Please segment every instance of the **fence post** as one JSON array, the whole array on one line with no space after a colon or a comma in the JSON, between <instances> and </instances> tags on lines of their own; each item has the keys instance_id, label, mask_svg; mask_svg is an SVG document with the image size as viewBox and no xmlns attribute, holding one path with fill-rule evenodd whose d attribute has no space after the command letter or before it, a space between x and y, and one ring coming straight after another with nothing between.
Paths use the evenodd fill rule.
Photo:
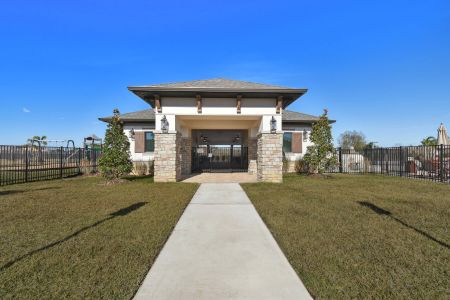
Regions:
<instances>
[{"instance_id":1,"label":"fence post","mask_svg":"<svg viewBox=\"0 0 450 300\"><path fill-rule=\"evenodd\" d=\"M410 172L409 167L409 147L406 147L406 152L405 159L406 157L405 167L405 171L406 175L404 176L410 177L409 170Z\"/></svg>"},{"instance_id":2,"label":"fence post","mask_svg":"<svg viewBox=\"0 0 450 300\"><path fill-rule=\"evenodd\" d=\"M444 174L444 145L442 144L440 145L439 154L439 163L440 177L440 181L443 182L444 182L445 177Z\"/></svg>"},{"instance_id":3,"label":"fence post","mask_svg":"<svg viewBox=\"0 0 450 300\"><path fill-rule=\"evenodd\" d=\"M338 148L339 154L339 173L343 173L342 157L342 147L340 147Z\"/></svg>"},{"instance_id":4,"label":"fence post","mask_svg":"<svg viewBox=\"0 0 450 300\"><path fill-rule=\"evenodd\" d=\"M81 148L78 148L78 173L81 174Z\"/></svg>"},{"instance_id":5,"label":"fence post","mask_svg":"<svg viewBox=\"0 0 450 300\"><path fill-rule=\"evenodd\" d=\"M385 173L384 172L383 170L384 166L384 148L380 148L380 158L381 174Z\"/></svg>"},{"instance_id":6,"label":"fence post","mask_svg":"<svg viewBox=\"0 0 450 300\"><path fill-rule=\"evenodd\" d=\"M97 172L97 155L95 147L93 150L92 148L93 165L93 169L92 167L93 173L95 173Z\"/></svg>"},{"instance_id":7,"label":"fence post","mask_svg":"<svg viewBox=\"0 0 450 300\"><path fill-rule=\"evenodd\" d=\"M28 159L29 161L28 154L28 145L26 145L25 162L25 182L28 182L28 174L29 164Z\"/></svg>"},{"instance_id":8,"label":"fence post","mask_svg":"<svg viewBox=\"0 0 450 300\"><path fill-rule=\"evenodd\" d=\"M60 150L60 178L63 178L63 148L61 145Z\"/></svg>"},{"instance_id":9,"label":"fence post","mask_svg":"<svg viewBox=\"0 0 450 300\"><path fill-rule=\"evenodd\" d=\"M403 162L403 155L402 146L399 147L399 153L400 151L399 155L400 155L399 159L400 165L400 177L404 176L403 175L403 167L404 169Z\"/></svg>"}]
</instances>

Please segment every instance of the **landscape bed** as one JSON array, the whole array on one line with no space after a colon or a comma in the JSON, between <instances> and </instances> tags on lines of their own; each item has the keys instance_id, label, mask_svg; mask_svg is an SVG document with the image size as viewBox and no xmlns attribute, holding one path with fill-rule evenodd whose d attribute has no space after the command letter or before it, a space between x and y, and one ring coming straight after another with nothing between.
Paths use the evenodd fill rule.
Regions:
<instances>
[{"instance_id":1,"label":"landscape bed","mask_svg":"<svg viewBox=\"0 0 450 300\"><path fill-rule=\"evenodd\" d=\"M312 295L320 299L351 298L375 298L444 299L450 294L450 234L450 186L401 178L372 175L347 175L337 174L327 178L323 178L294 175L286 176L283 184L269 184L265 183L241 184L290 262Z\"/></svg>"},{"instance_id":2,"label":"landscape bed","mask_svg":"<svg viewBox=\"0 0 450 300\"><path fill-rule=\"evenodd\" d=\"M0 298L39 299L47 298L56 299L70 298L85 299L128 299L133 296L196 190L197 184L177 183L154 184L152 178L131 178L123 183L107 186L100 177L78 177L69 179L39 182L8 186L0 189Z\"/></svg>"}]
</instances>

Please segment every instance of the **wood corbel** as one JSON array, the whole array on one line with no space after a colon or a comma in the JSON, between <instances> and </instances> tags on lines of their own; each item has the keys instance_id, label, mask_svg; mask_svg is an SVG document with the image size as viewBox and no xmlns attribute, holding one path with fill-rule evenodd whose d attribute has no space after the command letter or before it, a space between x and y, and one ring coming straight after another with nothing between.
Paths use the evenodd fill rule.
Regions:
<instances>
[{"instance_id":1,"label":"wood corbel","mask_svg":"<svg viewBox=\"0 0 450 300\"><path fill-rule=\"evenodd\" d=\"M279 96L277 97L276 106L276 112L277 114L281 113L283 98L283 96Z\"/></svg>"},{"instance_id":2,"label":"wood corbel","mask_svg":"<svg viewBox=\"0 0 450 300\"><path fill-rule=\"evenodd\" d=\"M200 113L202 113L202 99L200 95L196 95L196 96L197 112Z\"/></svg>"},{"instance_id":3,"label":"wood corbel","mask_svg":"<svg viewBox=\"0 0 450 300\"><path fill-rule=\"evenodd\" d=\"M154 100L156 112L161 113L162 109L161 111L161 102L160 95L156 94L154 96Z\"/></svg>"},{"instance_id":4,"label":"wood corbel","mask_svg":"<svg viewBox=\"0 0 450 300\"><path fill-rule=\"evenodd\" d=\"M240 95L238 95L236 99L236 102L237 114L240 114L241 112L241 104L242 96Z\"/></svg>"}]
</instances>

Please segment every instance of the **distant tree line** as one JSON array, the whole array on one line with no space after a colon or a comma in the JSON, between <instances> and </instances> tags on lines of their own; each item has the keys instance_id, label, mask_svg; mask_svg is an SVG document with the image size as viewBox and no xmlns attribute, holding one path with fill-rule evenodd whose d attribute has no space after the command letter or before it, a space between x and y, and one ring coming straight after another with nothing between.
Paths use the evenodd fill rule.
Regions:
<instances>
[{"instance_id":1,"label":"distant tree line","mask_svg":"<svg viewBox=\"0 0 450 300\"><path fill-rule=\"evenodd\" d=\"M352 149L358 150L371 149L376 148L375 142L367 142L365 135L361 131L357 131L353 130L354 131L346 131L339 136L338 142L339 146L343 149L349 149L354 148ZM434 136L429 136L421 140L421 145L426 146L433 146L437 145L437 140Z\"/></svg>"},{"instance_id":2,"label":"distant tree line","mask_svg":"<svg viewBox=\"0 0 450 300\"><path fill-rule=\"evenodd\" d=\"M365 135L362 132L358 131L346 131L340 135L338 141L339 146L343 149L351 149L360 150L376 148L375 142L367 142Z\"/></svg>"}]
</instances>

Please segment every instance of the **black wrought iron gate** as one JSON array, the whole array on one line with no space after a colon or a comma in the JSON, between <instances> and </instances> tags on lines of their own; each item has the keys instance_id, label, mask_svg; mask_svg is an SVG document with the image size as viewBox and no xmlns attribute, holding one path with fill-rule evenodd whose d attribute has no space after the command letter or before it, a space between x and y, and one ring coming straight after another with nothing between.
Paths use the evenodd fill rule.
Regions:
<instances>
[{"instance_id":1,"label":"black wrought iron gate","mask_svg":"<svg viewBox=\"0 0 450 300\"><path fill-rule=\"evenodd\" d=\"M248 147L238 145L222 146L203 146L192 147L192 173L205 172L247 172L248 168Z\"/></svg>"}]
</instances>

